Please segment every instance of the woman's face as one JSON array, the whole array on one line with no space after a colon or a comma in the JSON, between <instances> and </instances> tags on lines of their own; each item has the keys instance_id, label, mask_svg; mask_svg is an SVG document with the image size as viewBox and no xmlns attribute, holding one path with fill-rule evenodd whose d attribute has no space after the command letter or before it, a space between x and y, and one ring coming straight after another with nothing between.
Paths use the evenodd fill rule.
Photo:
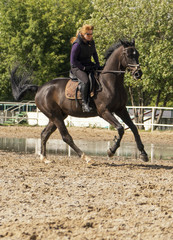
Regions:
<instances>
[{"instance_id":1,"label":"woman's face","mask_svg":"<svg viewBox=\"0 0 173 240\"><path fill-rule=\"evenodd\" d=\"M93 31L92 30L88 30L83 36L84 36L85 40L90 41L92 40L93 36Z\"/></svg>"}]
</instances>

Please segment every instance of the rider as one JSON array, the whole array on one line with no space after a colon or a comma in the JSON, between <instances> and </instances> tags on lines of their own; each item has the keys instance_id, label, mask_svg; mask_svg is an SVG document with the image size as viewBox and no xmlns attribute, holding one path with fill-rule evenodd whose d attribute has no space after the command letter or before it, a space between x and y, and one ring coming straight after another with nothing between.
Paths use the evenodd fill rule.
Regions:
<instances>
[{"instance_id":1,"label":"rider","mask_svg":"<svg viewBox=\"0 0 173 240\"><path fill-rule=\"evenodd\" d=\"M94 70L99 68L100 66L97 52L95 47L95 43L93 39L93 31L94 27L91 25L83 25L79 31L77 31L76 37L71 38L72 47L71 52L70 60L71 68L72 73L83 82L81 84L82 104L82 108L83 112L89 112L93 109L89 106L88 100L89 90L89 83L88 74ZM91 60L91 58L92 56L95 62L94 64Z\"/></svg>"}]
</instances>

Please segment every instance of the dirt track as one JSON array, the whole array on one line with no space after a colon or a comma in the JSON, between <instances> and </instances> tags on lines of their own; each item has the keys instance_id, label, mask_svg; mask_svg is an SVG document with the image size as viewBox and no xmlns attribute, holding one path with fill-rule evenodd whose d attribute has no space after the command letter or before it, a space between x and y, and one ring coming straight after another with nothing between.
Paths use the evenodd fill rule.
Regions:
<instances>
[{"instance_id":1,"label":"dirt track","mask_svg":"<svg viewBox=\"0 0 173 240\"><path fill-rule=\"evenodd\" d=\"M7 240L44 240L89 239L144 240L173 240L173 161L158 161L146 163L133 159L127 160L116 158L111 160L104 157L94 157L95 163L89 166L83 161L75 156L70 158L50 155L49 158L52 162L46 165L40 161L39 157L33 154L26 154L8 153L0 150L0 238ZM69 130L74 139L80 138L99 139L102 135L104 140L111 139L117 133L115 132L98 129L81 129L71 128ZM1 127L0 137L20 137L24 134L24 137L40 137L41 128L31 128ZM153 133L140 133L144 142L161 141L171 143L173 138L171 132L162 133L157 132ZM124 137L127 139L133 139L131 133L126 133ZM60 137L56 132L52 137Z\"/></svg>"},{"instance_id":2,"label":"dirt track","mask_svg":"<svg viewBox=\"0 0 173 240\"><path fill-rule=\"evenodd\" d=\"M117 133L117 131L110 131L105 129L93 128L71 127L69 127L68 130L71 135L74 139L105 140L112 140ZM40 135L44 127L38 127L8 126L0 126L0 137L5 137L26 138L40 138ZM140 135L144 143L146 142L149 143L161 143L172 144L173 142L173 131L159 131L149 132L141 131ZM122 141L134 141L134 139L133 135L131 131L126 131L123 137ZM51 138L55 139L57 138L61 139L61 137L57 129L51 136Z\"/></svg>"}]
</instances>

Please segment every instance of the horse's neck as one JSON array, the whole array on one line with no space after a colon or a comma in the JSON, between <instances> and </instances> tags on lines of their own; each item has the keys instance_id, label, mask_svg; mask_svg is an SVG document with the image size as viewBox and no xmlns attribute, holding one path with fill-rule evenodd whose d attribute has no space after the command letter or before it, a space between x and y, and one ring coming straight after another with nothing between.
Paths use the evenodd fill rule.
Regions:
<instances>
[{"instance_id":1,"label":"horse's neck","mask_svg":"<svg viewBox=\"0 0 173 240\"><path fill-rule=\"evenodd\" d=\"M121 68L121 64L120 60L121 62L122 51L122 47L121 47L117 49L116 49L109 58L106 63L104 70L107 71L111 71L111 70L115 71L119 71L121 70L120 66Z\"/></svg>"},{"instance_id":2,"label":"horse's neck","mask_svg":"<svg viewBox=\"0 0 173 240\"><path fill-rule=\"evenodd\" d=\"M103 70L104 71L108 73L104 74L102 81L104 82L104 84L110 88L110 87L114 87L115 89L119 89L120 87L124 88L124 74L113 73L109 73L109 71L121 71L121 62L120 62L122 54L122 47L116 49L112 54L107 61L105 66Z\"/></svg>"}]
</instances>

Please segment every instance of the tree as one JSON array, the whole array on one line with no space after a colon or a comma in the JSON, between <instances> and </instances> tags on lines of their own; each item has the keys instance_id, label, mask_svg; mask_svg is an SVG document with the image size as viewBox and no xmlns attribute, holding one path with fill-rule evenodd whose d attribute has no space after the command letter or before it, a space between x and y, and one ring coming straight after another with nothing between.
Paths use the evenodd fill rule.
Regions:
<instances>
[{"instance_id":1,"label":"tree","mask_svg":"<svg viewBox=\"0 0 173 240\"><path fill-rule=\"evenodd\" d=\"M72 1L64 0L7 0L1 0L0 5L0 30L1 34L0 39L0 55L1 63L0 74L1 80L0 93L1 99L7 98L7 93L10 94L9 90L9 77L8 68L16 63L21 64L27 68L32 69L35 81L40 85L47 81L52 79L62 72L68 72L69 68L69 58L71 46L70 39L75 34L79 23L82 22L89 17L92 10L92 6L88 0L70 0ZM83 11L79 8L83 5Z\"/></svg>"},{"instance_id":2,"label":"tree","mask_svg":"<svg viewBox=\"0 0 173 240\"><path fill-rule=\"evenodd\" d=\"M138 0L134 1L130 0L116 0L118 1L111 0L107 1L99 0L94 0L94 11L92 15L92 23L97 26L96 30L96 36L99 37L96 43L103 62L103 50L112 43L116 41L120 38L135 38L136 42L136 46L140 54L140 61L143 74L142 80L135 81L130 76L126 74L125 79L125 83L129 91L132 104L140 106L145 105L168 106L173 103L173 62L172 58L173 46L173 21L172 17L173 13L173 9L171 6L171 0L145 0L147 1Z\"/></svg>"}]
</instances>

